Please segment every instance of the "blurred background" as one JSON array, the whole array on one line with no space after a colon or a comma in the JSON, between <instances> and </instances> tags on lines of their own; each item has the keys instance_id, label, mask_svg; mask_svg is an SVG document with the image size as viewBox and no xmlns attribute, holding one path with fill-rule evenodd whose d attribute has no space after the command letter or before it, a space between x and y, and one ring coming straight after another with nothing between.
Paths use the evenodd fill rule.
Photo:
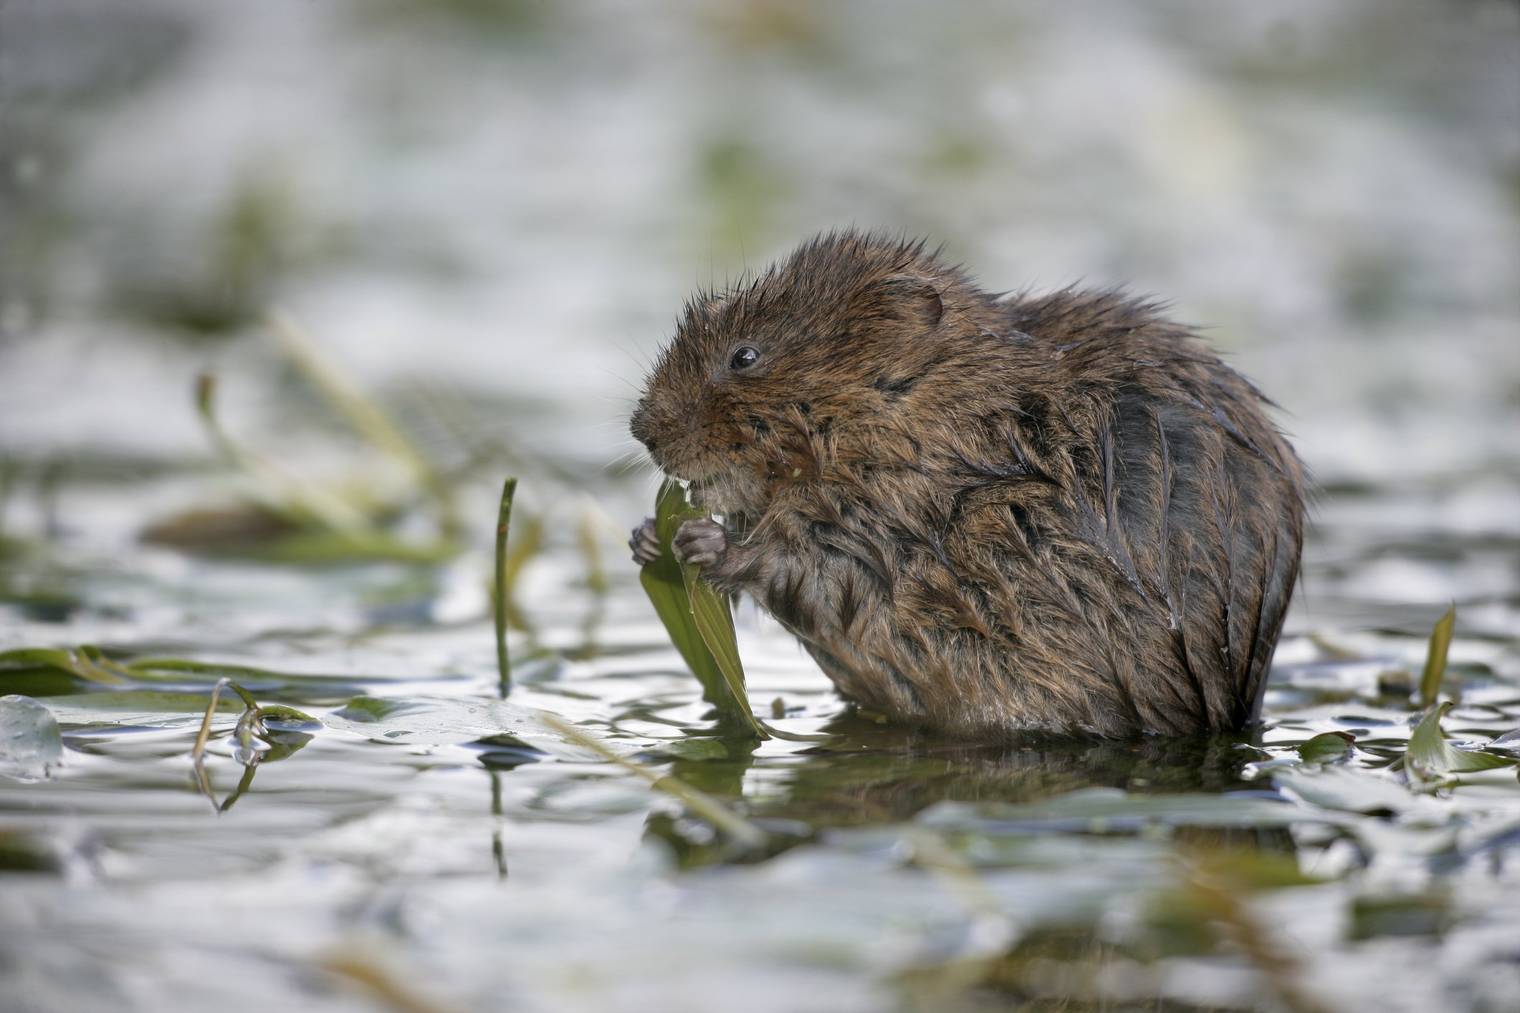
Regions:
<instances>
[{"instance_id":1,"label":"blurred background","mask_svg":"<svg viewBox=\"0 0 1520 1013\"><path fill-rule=\"evenodd\" d=\"M232 1009L258 999L303 1008L370 1008L327 986L389 966L469 1009L699 1009L888 1009L884 981L941 964L964 986L966 955L1012 954L997 995L1063 999L1073 992L1066 933L1096 932L1100 997L1250 1009L1271 984L1279 1008L1309 1008L1274 950L1212 960L1219 922L1292 947L1310 991L1331 1008L1507 1008L1515 993L1514 770L1442 800L1407 791L1399 770L1417 714L1411 693L1434 619L1457 603L1452 729L1514 753L1520 655L1520 2L1501 0L916 3L879 0L0 0L0 649L99 643L106 653L0 658L0 690L38 696L62 766L0 767L0 990L29 1010ZM1303 580L1277 659L1262 742L1150 756L1121 744L960 755L851 717L789 636L745 610L738 619L752 699L776 720L835 735L833 752L783 741L727 746L653 615L620 543L656 490L625 428L643 373L693 289L725 286L821 230L848 225L928 236L993 291L1119 284L1166 299L1275 400L1318 488ZM752 814L796 850L763 863L731 866L709 830L616 769L494 738L509 703L551 710ZM1240 826L1288 857L1275 886L1324 876L1251 923L1205 905L1262 886L1265 866L1238 869L1240 890L1198 889L1155 821ZM320 714L270 754L235 753L221 725L209 749L215 819L191 781L188 756L211 680L230 671L260 697ZM500 480L520 475L509 566L517 689L499 702L487 583ZM1298 805L1308 830L1256 826L1313 743L1329 735L1344 787ZM1003 920L971 915L918 851L926 824L975 864ZM1028 803L1094 784L1099 794L990 823L953 801ZM100 664L153 657L128 690L102 689ZM1171 810L1165 791L1220 793Z\"/></svg>"},{"instance_id":2,"label":"blurred background","mask_svg":"<svg viewBox=\"0 0 1520 1013\"><path fill-rule=\"evenodd\" d=\"M930 236L993 290L1122 284L1167 299L1273 397L1322 491L1322 531L1309 552L1334 584L1341 552L1369 524L1392 525L1401 538L1513 536L1520 532L1520 11L1514 0L1349 0L1339 3L829 3L788 0L543 3L534 0L194 1L0 0L0 453L15 490L106 471L119 479L204 466L209 450L189 392L198 372L217 373L228 427L329 472L364 466L341 441L318 441L267 317L282 312L350 379L408 417L437 461L467 461L483 440L548 460L572 486L608 496L629 450L625 414L683 299L760 267L815 231L848 224ZM1326 621L1387 622L1381 603L1509 598L1515 567L1447 547L1435 569L1378 559L1349 580L1352 596L1375 604L1330 611ZM135 534L147 513L184 505L202 491L131 488L59 519L14 495L10 522L109 546ZM638 505L607 508L619 526Z\"/></svg>"},{"instance_id":3,"label":"blurred background","mask_svg":"<svg viewBox=\"0 0 1520 1013\"><path fill-rule=\"evenodd\" d=\"M260 370L267 309L282 307L366 385L439 384L476 398L536 404L528 426L518 414L513 438L594 471L628 447L621 427L630 394L690 290L738 278L817 230L849 224L931 236L994 290L1122 283L1169 299L1285 407L1284 421L1322 482L1401 480L1418 471L1513 470L1520 440L1520 7L1511 0L1348 0L1338 3L812 3L789 0L544 3L531 0L203 1L2 0L0 21L0 452L12 457L69 454L182 458L205 450L186 391L199 368L247 378ZM229 383L228 397L260 424L278 425L275 407Z\"/></svg>"}]
</instances>

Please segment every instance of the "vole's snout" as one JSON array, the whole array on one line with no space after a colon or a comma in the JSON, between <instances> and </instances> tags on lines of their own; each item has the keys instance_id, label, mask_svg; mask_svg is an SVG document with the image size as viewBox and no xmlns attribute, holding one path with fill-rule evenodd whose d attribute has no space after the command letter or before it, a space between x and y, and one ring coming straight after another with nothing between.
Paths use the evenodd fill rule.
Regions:
<instances>
[{"instance_id":1,"label":"vole's snout","mask_svg":"<svg viewBox=\"0 0 1520 1013\"><path fill-rule=\"evenodd\" d=\"M641 399L638 403L630 418L630 433L653 454L656 449L655 433L651 425L649 408L647 400Z\"/></svg>"}]
</instances>

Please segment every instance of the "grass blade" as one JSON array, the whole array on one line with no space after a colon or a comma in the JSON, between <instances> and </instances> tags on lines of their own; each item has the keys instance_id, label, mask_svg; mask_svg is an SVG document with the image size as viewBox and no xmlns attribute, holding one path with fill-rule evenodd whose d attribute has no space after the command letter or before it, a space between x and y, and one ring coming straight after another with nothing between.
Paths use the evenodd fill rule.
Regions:
<instances>
[{"instance_id":1,"label":"grass blade","mask_svg":"<svg viewBox=\"0 0 1520 1013\"><path fill-rule=\"evenodd\" d=\"M215 800L208 774L204 765L204 757L211 731L212 722L219 705L221 690L232 683L229 679L221 678L212 688L204 715L191 751L193 772L199 789L215 805Z\"/></svg>"},{"instance_id":2,"label":"grass blade","mask_svg":"<svg viewBox=\"0 0 1520 1013\"><path fill-rule=\"evenodd\" d=\"M742 664L738 653L735 630L730 606L726 597L699 579L699 567L681 566L683 582L692 619L702 641L719 672L733 705L732 714L748 727L756 738L763 740L770 737L753 713L749 703Z\"/></svg>"},{"instance_id":3,"label":"grass blade","mask_svg":"<svg viewBox=\"0 0 1520 1013\"><path fill-rule=\"evenodd\" d=\"M495 575L494 616L496 651L498 665L500 694L504 697L511 691L511 669L507 643L508 609L508 562L507 549L511 512L517 481L516 477L508 477L504 483L499 506L495 546Z\"/></svg>"},{"instance_id":4,"label":"grass blade","mask_svg":"<svg viewBox=\"0 0 1520 1013\"><path fill-rule=\"evenodd\" d=\"M1441 688L1447 664L1448 653L1454 630L1455 612L1453 604L1435 625L1429 641L1427 657L1419 684L1420 704L1427 708L1434 704Z\"/></svg>"},{"instance_id":5,"label":"grass blade","mask_svg":"<svg viewBox=\"0 0 1520 1013\"><path fill-rule=\"evenodd\" d=\"M711 587L698 581L696 568L684 568L676 561L670 543L682 522L705 516L687 503L682 487L667 479L662 485L656 501L656 528L661 547L659 558L642 568L640 581L680 655L703 686L704 697L716 706L725 718L742 725L759 740L769 737L754 716L749 705L730 612L726 599Z\"/></svg>"},{"instance_id":6,"label":"grass blade","mask_svg":"<svg viewBox=\"0 0 1520 1013\"><path fill-rule=\"evenodd\" d=\"M89 682L105 685L122 686L131 683L131 674L109 659L97 648L85 645L73 649L23 648L0 651L0 671L12 668L42 668L63 672Z\"/></svg>"}]
</instances>

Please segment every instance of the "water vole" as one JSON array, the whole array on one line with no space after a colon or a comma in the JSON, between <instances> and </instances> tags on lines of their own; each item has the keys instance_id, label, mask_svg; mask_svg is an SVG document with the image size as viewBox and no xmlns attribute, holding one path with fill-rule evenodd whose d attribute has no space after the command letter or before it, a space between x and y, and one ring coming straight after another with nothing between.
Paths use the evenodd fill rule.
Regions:
<instances>
[{"instance_id":1,"label":"water vole","mask_svg":"<svg viewBox=\"0 0 1520 1013\"><path fill-rule=\"evenodd\" d=\"M747 285L690 302L631 419L631 430L667 474L690 482L694 499L724 520L686 522L673 547L720 590L750 593L803 643L844 696L890 716L953 734L982 738L1028 728L1121 734L1236 729L1256 719L1271 657L1299 568L1304 510L1302 467L1265 415L1263 395L1154 305L1113 291L1063 291L1039 297L997 298L915 244L850 231L817 237ZM634 558L646 562L658 549L648 520L633 533Z\"/></svg>"}]
</instances>

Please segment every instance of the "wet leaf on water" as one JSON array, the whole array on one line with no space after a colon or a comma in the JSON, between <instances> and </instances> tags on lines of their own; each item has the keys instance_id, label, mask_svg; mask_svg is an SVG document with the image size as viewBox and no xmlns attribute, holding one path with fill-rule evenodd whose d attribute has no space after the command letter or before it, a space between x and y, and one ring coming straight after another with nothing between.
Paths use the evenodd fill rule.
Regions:
<instances>
[{"instance_id":1,"label":"wet leaf on water","mask_svg":"<svg viewBox=\"0 0 1520 1013\"><path fill-rule=\"evenodd\" d=\"M383 699L361 695L322 718L325 727L354 733L378 742L436 746L455 745L486 739L508 738L555 755L584 759L584 752L565 746L565 737L545 723L543 712L504 700L424 696Z\"/></svg>"},{"instance_id":2,"label":"wet leaf on water","mask_svg":"<svg viewBox=\"0 0 1520 1013\"><path fill-rule=\"evenodd\" d=\"M1274 782L1307 805L1327 815L1338 812L1378 816L1396 816L1432 803L1430 799L1410 793L1405 787L1385 777L1340 766L1325 766L1317 769L1291 768L1273 772Z\"/></svg>"},{"instance_id":3,"label":"wet leaf on water","mask_svg":"<svg viewBox=\"0 0 1520 1013\"><path fill-rule=\"evenodd\" d=\"M1430 707L1435 701L1440 691L1446 669L1449 649L1454 630L1455 610L1453 604L1436 624L1430 637L1427 656L1419 685L1421 707Z\"/></svg>"},{"instance_id":4,"label":"wet leaf on water","mask_svg":"<svg viewBox=\"0 0 1520 1013\"><path fill-rule=\"evenodd\" d=\"M1407 769L1416 777L1422 779L1437 779L1449 774L1468 773L1515 765L1518 761L1511 757L1463 749L1451 745L1440 725L1440 720L1453 706L1448 700L1429 710L1411 734L1405 756Z\"/></svg>"},{"instance_id":5,"label":"wet leaf on water","mask_svg":"<svg viewBox=\"0 0 1520 1013\"><path fill-rule=\"evenodd\" d=\"M1383 896L1358 896L1350 905L1349 939L1364 940L1394 936L1425 936L1441 934L1452 920L1450 902L1446 896L1437 893L1427 894Z\"/></svg>"},{"instance_id":6,"label":"wet leaf on water","mask_svg":"<svg viewBox=\"0 0 1520 1013\"><path fill-rule=\"evenodd\" d=\"M357 692L368 676L280 671L230 662L151 656L129 659L112 658L93 644L72 648L25 648L0 652L0 689L48 699L102 686L120 687L123 692L149 691L149 687L169 683L179 687L203 682L208 688L220 678L233 678L264 693L279 691L311 700L343 698Z\"/></svg>"},{"instance_id":7,"label":"wet leaf on water","mask_svg":"<svg viewBox=\"0 0 1520 1013\"><path fill-rule=\"evenodd\" d=\"M287 517L257 502L216 507L193 508L153 521L139 535L145 543L210 554L226 553L233 554L295 533L300 528Z\"/></svg>"},{"instance_id":8,"label":"wet leaf on water","mask_svg":"<svg viewBox=\"0 0 1520 1013\"><path fill-rule=\"evenodd\" d=\"M730 758L729 749L722 740L710 738L687 737L660 743L655 749L660 753L684 760L725 760Z\"/></svg>"},{"instance_id":9,"label":"wet leaf on water","mask_svg":"<svg viewBox=\"0 0 1520 1013\"><path fill-rule=\"evenodd\" d=\"M0 652L0 672L17 669L30 670L42 669L67 674L91 683L111 685L126 685L130 680L129 674L92 644L70 649L36 648L21 648Z\"/></svg>"},{"instance_id":10,"label":"wet leaf on water","mask_svg":"<svg viewBox=\"0 0 1520 1013\"><path fill-rule=\"evenodd\" d=\"M334 718L349 723L371 723L379 721L394 713L419 708L421 704L375 697L361 696L352 699L342 708L329 714L326 721L332 727Z\"/></svg>"},{"instance_id":11,"label":"wet leaf on water","mask_svg":"<svg viewBox=\"0 0 1520 1013\"><path fill-rule=\"evenodd\" d=\"M79 727L169 728L197 724L207 707L207 696L202 693L193 693L150 690L128 690L76 694L45 699L44 703L61 725ZM218 702L218 712L240 712L243 708L241 702L233 699L224 699Z\"/></svg>"},{"instance_id":12,"label":"wet leaf on water","mask_svg":"<svg viewBox=\"0 0 1520 1013\"><path fill-rule=\"evenodd\" d=\"M279 725L283 729L293 731L319 729L322 723L316 718L292 707L276 704L264 704L259 708L265 722Z\"/></svg>"},{"instance_id":13,"label":"wet leaf on water","mask_svg":"<svg viewBox=\"0 0 1520 1013\"><path fill-rule=\"evenodd\" d=\"M46 706L25 696L9 695L0 698L0 775L27 782L44 779L59 764L62 754L62 740L58 722Z\"/></svg>"},{"instance_id":14,"label":"wet leaf on water","mask_svg":"<svg viewBox=\"0 0 1520 1013\"><path fill-rule=\"evenodd\" d=\"M42 837L18 830L0 829L0 873L57 873L63 870L59 857Z\"/></svg>"},{"instance_id":15,"label":"wet leaf on water","mask_svg":"<svg viewBox=\"0 0 1520 1013\"><path fill-rule=\"evenodd\" d=\"M364 683L378 677L374 675L348 675L312 672L280 671L244 664L183 658L143 657L121 662L121 670L133 680L150 684L164 682L182 683L205 681L208 685L222 678L235 678L240 685L257 688L261 693L280 692L286 694L298 694L307 698L342 698L357 692Z\"/></svg>"},{"instance_id":16,"label":"wet leaf on water","mask_svg":"<svg viewBox=\"0 0 1520 1013\"><path fill-rule=\"evenodd\" d=\"M698 579L695 567L683 567L675 558L670 544L682 522L706 516L687 503L684 492L677 483L667 480L661 485L656 504L656 528L661 550L658 559L642 567L640 581L679 654L702 685L705 698L731 720L750 730L759 739L770 737L760 728L749 706L729 605L724 596Z\"/></svg>"},{"instance_id":17,"label":"wet leaf on water","mask_svg":"<svg viewBox=\"0 0 1520 1013\"><path fill-rule=\"evenodd\" d=\"M1307 763L1327 763L1340 761L1350 757L1355 737L1348 732L1332 731L1314 736L1299 746L1297 750L1301 759Z\"/></svg>"},{"instance_id":18,"label":"wet leaf on water","mask_svg":"<svg viewBox=\"0 0 1520 1013\"><path fill-rule=\"evenodd\" d=\"M49 697L67 694L81 688L80 679L68 672L49 665L34 667L0 667L0 693L12 693L30 697Z\"/></svg>"}]
</instances>

